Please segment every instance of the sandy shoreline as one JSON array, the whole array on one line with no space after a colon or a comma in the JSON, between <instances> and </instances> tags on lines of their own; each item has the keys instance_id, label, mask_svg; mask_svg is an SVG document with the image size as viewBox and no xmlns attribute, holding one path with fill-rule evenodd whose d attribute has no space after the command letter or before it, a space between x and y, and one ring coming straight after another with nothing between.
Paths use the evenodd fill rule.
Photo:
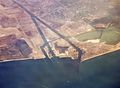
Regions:
<instances>
[{"instance_id":1,"label":"sandy shoreline","mask_svg":"<svg viewBox=\"0 0 120 88\"><path fill-rule=\"evenodd\" d=\"M116 48L118 49L114 49L110 51L107 51L107 52L96 55L92 56L88 58L83 59L82 61L90 60L90 59L98 57L106 54L114 52L118 50L120 50L120 48Z\"/></svg>"},{"instance_id":2,"label":"sandy shoreline","mask_svg":"<svg viewBox=\"0 0 120 88\"><path fill-rule=\"evenodd\" d=\"M0 63L8 62L19 61L32 60L34 60L34 58L24 58L20 59L16 59L4 60L0 61Z\"/></svg>"},{"instance_id":3,"label":"sandy shoreline","mask_svg":"<svg viewBox=\"0 0 120 88\"><path fill-rule=\"evenodd\" d=\"M109 53L114 52L118 50L120 50L120 48L116 48L118 49L114 49L110 51L96 55L93 56L88 58L84 58L82 61L82 62L88 60L92 59L93 58L101 56ZM34 60L38 60L40 59L36 59L31 57L30 58L26 58L18 59L13 59L0 61L0 63L8 62L19 61Z\"/></svg>"}]
</instances>

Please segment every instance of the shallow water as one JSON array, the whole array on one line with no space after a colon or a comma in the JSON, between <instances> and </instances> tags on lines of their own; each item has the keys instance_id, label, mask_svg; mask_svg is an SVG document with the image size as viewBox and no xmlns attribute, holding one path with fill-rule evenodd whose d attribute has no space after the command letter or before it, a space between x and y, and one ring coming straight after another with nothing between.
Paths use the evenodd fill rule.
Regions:
<instances>
[{"instance_id":1,"label":"shallow water","mask_svg":"<svg viewBox=\"0 0 120 88\"><path fill-rule=\"evenodd\" d=\"M120 88L120 84L119 86L120 80L120 69L119 65L120 61L120 52L118 49L118 51L94 58L90 60L82 62L79 66L78 68L78 65L74 65L77 63L69 59L53 60L53 62L51 62L47 60L32 60L20 61L16 61L10 62L0 63L0 88Z\"/></svg>"}]
</instances>

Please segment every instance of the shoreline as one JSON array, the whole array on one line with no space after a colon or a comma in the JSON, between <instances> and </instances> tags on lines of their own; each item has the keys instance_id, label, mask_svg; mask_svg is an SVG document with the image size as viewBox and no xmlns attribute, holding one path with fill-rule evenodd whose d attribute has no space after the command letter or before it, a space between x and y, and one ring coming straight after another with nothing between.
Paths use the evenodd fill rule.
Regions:
<instances>
[{"instance_id":1,"label":"shoreline","mask_svg":"<svg viewBox=\"0 0 120 88\"><path fill-rule=\"evenodd\" d=\"M92 56L88 58L83 59L82 62L85 61L90 60L90 59L98 57L106 54L114 52L120 50L120 48L116 48L118 49L114 49L110 51L107 51L107 52L96 55Z\"/></svg>"},{"instance_id":2,"label":"shoreline","mask_svg":"<svg viewBox=\"0 0 120 88\"><path fill-rule=\"evenodd\" d=\"M43 58L40 59L36 58L36 59L33 57L34 58L31 57L29 58L16 59L5 60L1 60L0 63L4 63L17 61L22 61L31 60L41 60ZM81 62L89 60L93 58L95 58L106 54L114 52L120 50L120 48L116 48L118 49L114 49L110 51L96 55L92 56L88 58L83 58L85 59L81 60Z\"/></svg>"},{"instance_id":3,"label":"shoreline","mask_svg":"<svg viewBox=\"0 0 120 88\"><path fill-rule=\"evenodd\" d=\"M19 61L32 60L36 60L33 58L23 58L21 59L15 59L5 60L1 60L0 63L11 62L15 61Z\"/></svg>"}]
</instances>

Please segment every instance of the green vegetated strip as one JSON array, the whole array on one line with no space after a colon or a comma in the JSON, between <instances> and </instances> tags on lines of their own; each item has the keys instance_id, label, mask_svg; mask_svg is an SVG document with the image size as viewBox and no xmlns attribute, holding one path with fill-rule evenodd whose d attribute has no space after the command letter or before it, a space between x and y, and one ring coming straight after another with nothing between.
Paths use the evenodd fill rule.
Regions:
<instances>
[{"instance_id":1,"label":"green vegetated strip","mask_svg":"<svg viewBox=\"0 0 120 88\"><path fill-rule=\"evenodd\" d=\"M98 39L100 36L101 32L97 31L93 30L95 31L92 31L80 34L74 37L76 38L80 41L84 41L94 39Z\"/></svg>"},{"instance_id":2,"label":"green vegetated strip","mask_svg":"<svg viewBox=\"0 0 120 88\"><path fill-rule=\"evenodd\" d=\"M89 32L83 33L76 36L74 37L80 41L85 41L93 39L102 39L99 41L104 42L106 42L108 44L116 44L120 42L120 29L114 27L110 27L106 29L101 30L103 31L98 30L100 31L96 30L94 30ZM101 35L102 32L102 37Z\"/></svg>"},{"instance_id":3,"label":"green vegetated strip","mask_svg":"<svg viewBox=\"0 0 120 88\"><path fill-rule=\"evenodd\" d=\"M114 31L105 31L102 36L101 38L101 42L106 42L108 44L116 44L120 42L120 33L119 35L120 32Z\"/></svg>"}]
</instances>

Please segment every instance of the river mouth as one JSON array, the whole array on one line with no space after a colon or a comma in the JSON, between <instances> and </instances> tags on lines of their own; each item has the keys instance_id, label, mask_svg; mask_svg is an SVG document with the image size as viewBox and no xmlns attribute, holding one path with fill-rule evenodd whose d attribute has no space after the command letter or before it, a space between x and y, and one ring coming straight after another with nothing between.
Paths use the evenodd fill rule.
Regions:
<instances>
[{"instance_id":1,"label":"river mouth","mask_svg":"<svg viewBox=\"0 0 120 88\"><path fill-rule=\"evenodd\" d=\"M119 50L117 51L100 56L86 61L83 61L79 66L78 68L78 65L75 65L74 61L69 59L62 59L61 61L57 62L49 62L49 60L46 64L45 60L32 60L20 61L16 61L10 62L0 63L0 79L1 77L0 84L0 88L103 88L120 88L120 84L119 86L120 80L120 70L119 66L120 58L120 50Z\"/></svg>"}]
</instances>

